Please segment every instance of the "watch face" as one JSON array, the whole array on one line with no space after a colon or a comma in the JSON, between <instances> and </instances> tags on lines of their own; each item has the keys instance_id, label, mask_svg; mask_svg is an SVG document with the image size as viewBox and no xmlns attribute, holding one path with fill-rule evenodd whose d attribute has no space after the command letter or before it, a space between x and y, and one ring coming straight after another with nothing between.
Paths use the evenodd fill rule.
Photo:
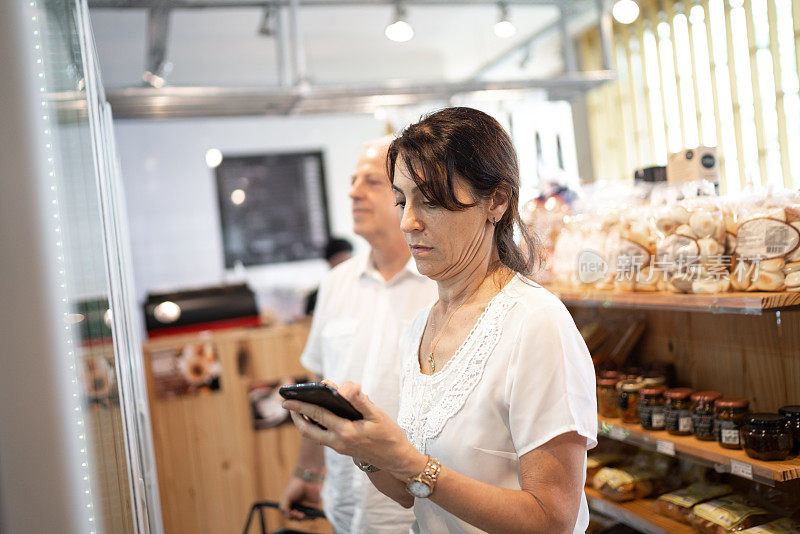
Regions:
<instances>
[{"instance_id":1,"label":"watch face","mask_svg":"<svg viewBox=\"0 0 800 534\"><path fill-rule=\"evenodd\" d=\"M417 480L412 480L407 484L407 489L414 497L419 498L428 498L431 493L431 489L428 485L421 481Z\"/></svg>"}]
</instances>

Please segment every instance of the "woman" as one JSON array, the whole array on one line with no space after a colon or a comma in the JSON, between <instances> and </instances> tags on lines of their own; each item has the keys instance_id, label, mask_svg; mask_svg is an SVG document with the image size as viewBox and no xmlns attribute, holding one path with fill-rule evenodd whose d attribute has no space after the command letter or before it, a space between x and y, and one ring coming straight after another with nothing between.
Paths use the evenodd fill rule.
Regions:
<instances>
[{"instance_id":1,"label":"woman","mask_svg":"<svg viewBox=\"0 0 800 534\"><path fill-rule=\"evenodd\" d=\"M586 450L596 445L596 413L593 370L588 352L566 308L548 291L524 277L531 272L534 259L523 254L512 239L517 226L530 250L537 249L518 221L519 179L517 160L510 138L492 117L471 108L447 108L408 127L390 147L387 165L401 215L401 225L420 273L438 282L439 300L416 316L400 340L403 362L399 425L368 400L356 384L346 383L337 389L365 416L362 421L348 422L318 407L293 401L285 403L302 434L349 456L367 472L376 487L405 507L413 506L416 518L413 531L428 533L461 532L584 532L589 520L584 490ZM327 431L308 422L307 417L319 422Z\"/></svg>"}]
</instances>

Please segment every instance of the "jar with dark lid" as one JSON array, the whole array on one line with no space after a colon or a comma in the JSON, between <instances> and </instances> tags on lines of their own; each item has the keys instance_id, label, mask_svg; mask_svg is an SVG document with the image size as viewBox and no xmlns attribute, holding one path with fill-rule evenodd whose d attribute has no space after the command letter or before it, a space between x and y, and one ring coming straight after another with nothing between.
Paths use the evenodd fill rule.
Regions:
<instances>
[{"instance_id":1,"label":"jar with dark lid","mask_svg":"<svg viewBox=\"0 0 800 534\"><path fill-rule=\"evenodd\" d=\"M790 405L779 408L778 412L782 415L787 418L787 424L792 433L793 439L793 445L792 454L796 455L800 454L800 405Z\"/></svg>"},{"instance_id":2,"label":"jar with dark lid","mask_svg":"<svg viewBox=\"0 0 800 534\"><path fill-rule=\"evenodd\" d=\"M692 403L691 398L692 390L689 388L675 388L667 390L664 394L665 398L665 428L670 434L677 435L690 435L692 432Z\"/></svg>"},{"instance_id":3,"label":"jar with dark lid","mask_svg":"<svg viewBox=\"0 0 800 534\"><path fill-rule=\"evenodd\" d=\"M640 392L640 397L638 409L640 422L641 426L647 430L663 430L665 426L665 403L664 394L665 388L661 386L643 387Z\"/></svg>"},{"instance_id":4,"label":"jar with dark lid","mask_svg":"<svg viewBox=\"0 0 800 534\"><path fill-rule=\"evenodd\" d=\"M732 449L741 449L740 430L743 420L749 409L749 401L744 398L731 398L719 398L715 403L716 420L715 425L717 440L722 447Z\"/></svg>"},{"instance_id":5,"label":"jar with dark lid","mask_svg":"<svg viewBox=\"0 0 800 534\"><path fill-rule=\"evenodd\" d=\"M619 412L617 402L617 391L616 387L618 382L618 378L598 378L596 388L597 394L598 411L602 417L615 418L619 417Z\"/></svg>"},{"instance_id":6,"label":"jar with dark lid","mask_svg":"<svg viewBox=\"0 0 800 534\"><path fill-rule=\"evenodd\" d=\"M700 391L691 395L692 405L692 426L694 435L697 439L705 441L712 441L716 440L715 425L715 413L714 409L715 401L722 396L720 392L714 391Z\"/></svg>"},{"instance_id":7,"label":"jar with dark lid","mask_svg":"<svg viewBox=\"0 0 800 534\"><path fill-rule=\"evenodd\" d=\"M783 460L789 457L792 451L792 433L787 424L787 419L783 415L771 413L753 413L744 417L743 424L740 432L745 451L748 456L760 460Z\"/></svg>"},{"instance_id":8,"label":"jar with dark lid","mask_svg":"<svg viewBox=\"0 0 800 534\"><path fill-rule=\"evenodd\" d=\"M641 382L637 380L625 380L617 383L618 394L617 399L620 416L625 423L634 424L639 423L638 412L638 405L640 393L642 386Z\"/></svg>"}]
</instances>

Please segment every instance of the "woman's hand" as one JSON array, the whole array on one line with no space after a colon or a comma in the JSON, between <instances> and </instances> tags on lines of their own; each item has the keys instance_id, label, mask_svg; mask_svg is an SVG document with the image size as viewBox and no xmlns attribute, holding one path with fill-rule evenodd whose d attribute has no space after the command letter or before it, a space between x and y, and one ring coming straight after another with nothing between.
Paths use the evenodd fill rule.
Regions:
<instances>
[{"instance_id":1,"label":"woman's hand","mask_svg":"<svg viewBox=\"0 0 800 534\"><path fill-rule=\"evenodd\" d=\"M319 406L294 400L288 400L283 403L283 407L290 411L292 419L303 437L329 447L341 454L347 455L369 463L376 467L392 472L409 472L419 467L416 472L421 471L427 459L412 446L405 436L401 428L382 410L371 401L358 384L346 382L339 387L329 381L323 382L335 389L363 415L363 420L351 421L339 417ZM309 418L326 427L326 431L311 423Z\"/></svg>"}]
</instances>

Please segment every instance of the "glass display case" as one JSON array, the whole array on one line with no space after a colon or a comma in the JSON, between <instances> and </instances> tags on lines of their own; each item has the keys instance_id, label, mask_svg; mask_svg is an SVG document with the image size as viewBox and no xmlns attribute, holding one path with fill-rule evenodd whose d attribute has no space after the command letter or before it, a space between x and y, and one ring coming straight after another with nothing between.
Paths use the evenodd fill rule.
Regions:
<instances>
[{"instance_id":1,"label":"glass display case","mask_svg":"<svg viewBox=\"0 0 800 534\"><path fill-rule=\"evenodd\" d=\"M133 295L124 204L110 110L103 91L85 0L18 0L0 3L0 69L0 245L3 251L0 266L0 336L4 371L0 378L0 532L161 532L161 518L146 392L142 372L137 309Z\"/></svg>"}]
</instances>

